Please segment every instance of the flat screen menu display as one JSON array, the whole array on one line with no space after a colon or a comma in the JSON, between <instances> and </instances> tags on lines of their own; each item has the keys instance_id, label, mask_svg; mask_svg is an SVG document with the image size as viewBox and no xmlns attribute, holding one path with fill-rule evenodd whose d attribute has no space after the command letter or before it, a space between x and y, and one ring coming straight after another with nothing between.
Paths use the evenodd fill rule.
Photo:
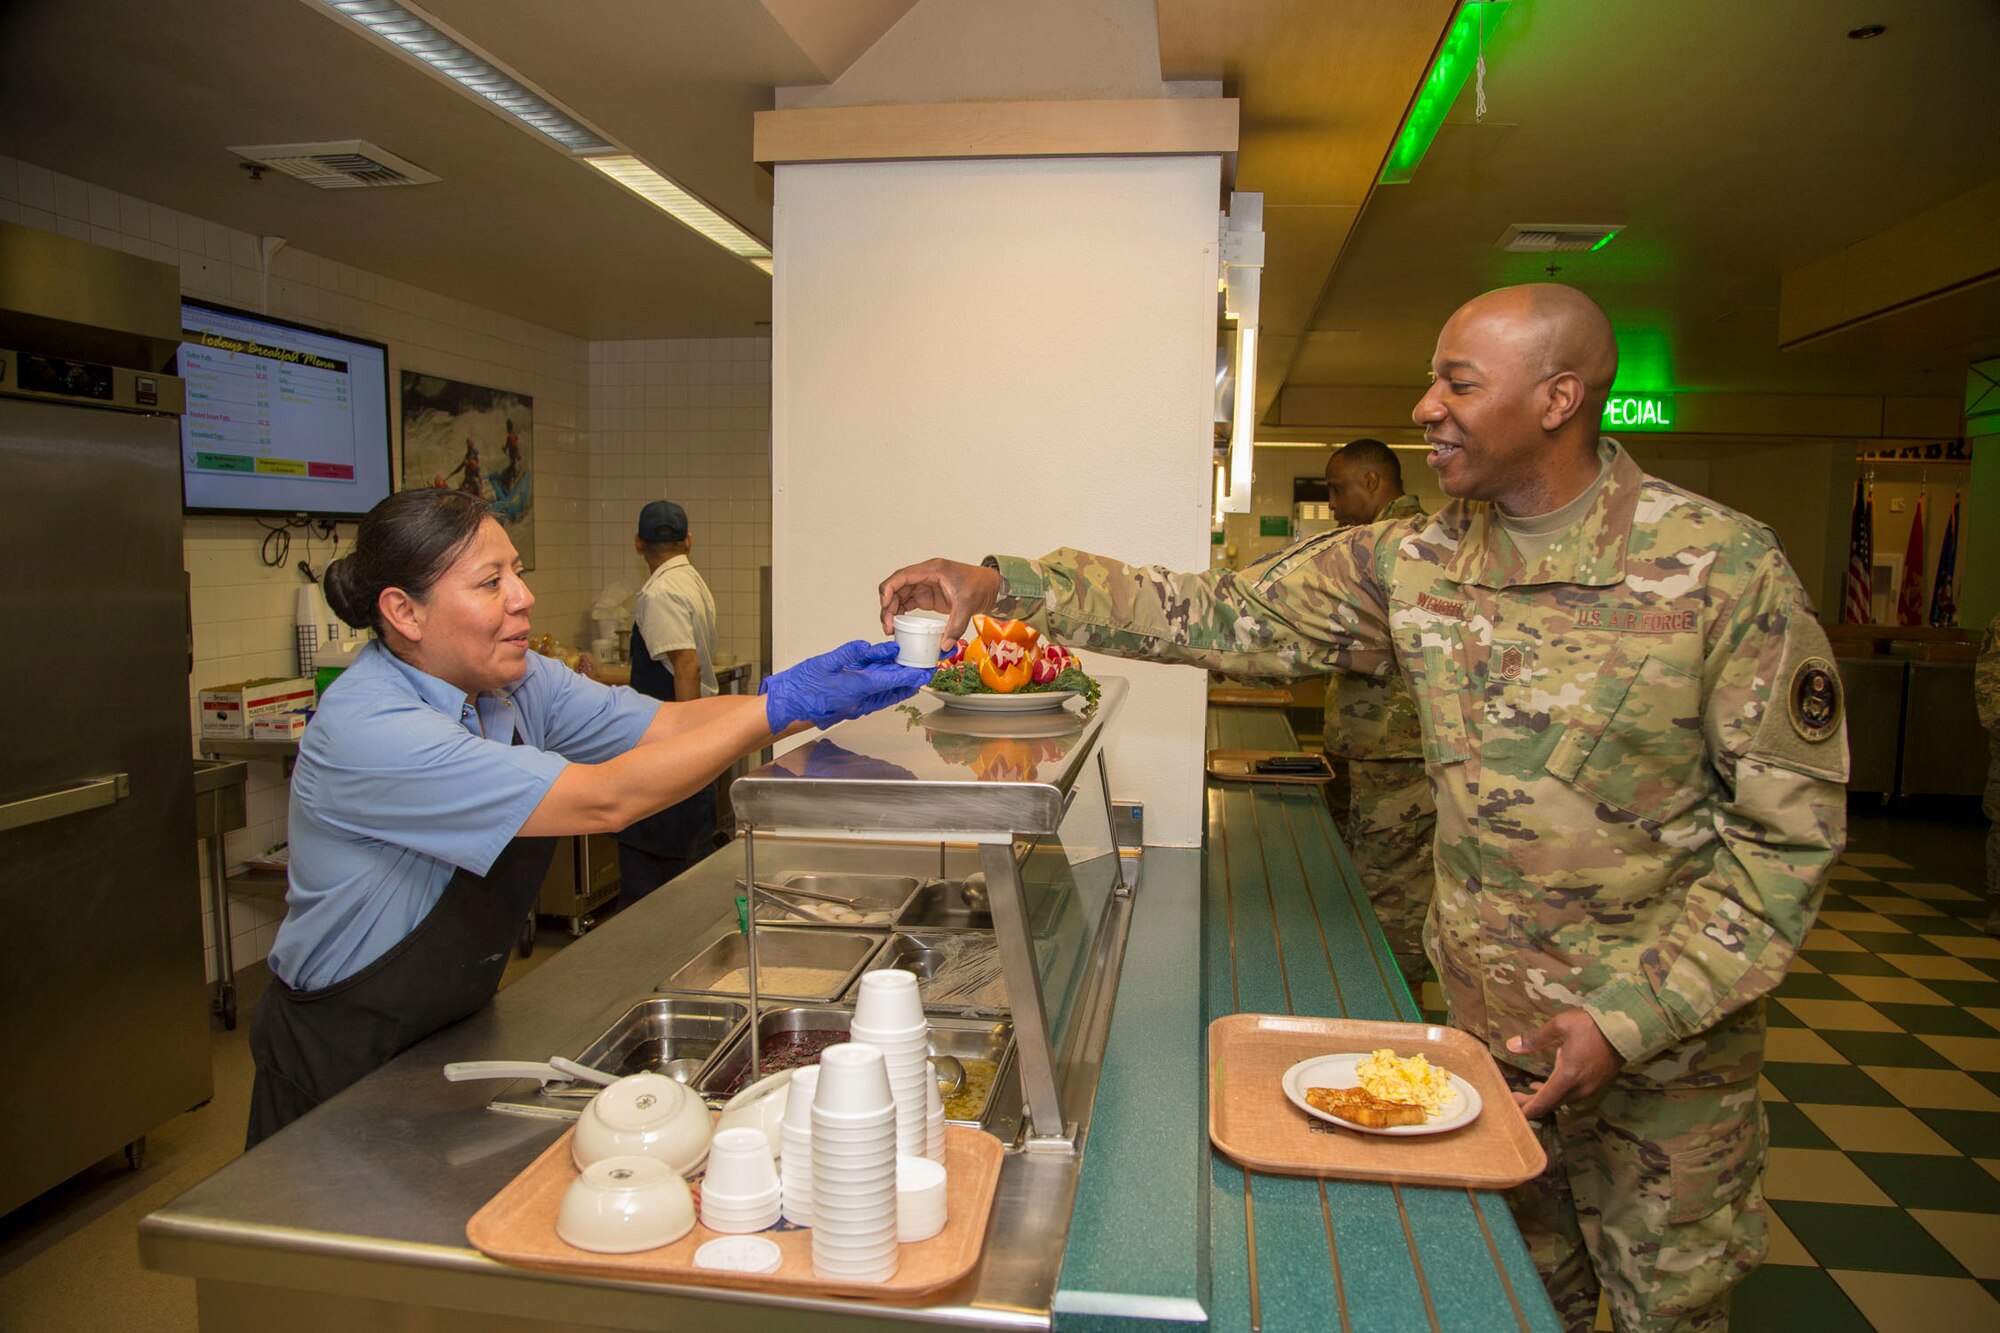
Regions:
<instances>
[{"instance_id":1,"label":"flat screen menu display","mask_svg":"<svg viewBox=\"0 0 2000 1333\"><path fill-rule=\"evenodd\" d=\"M183 337L177 367L187 386L187 407L182 423L184 509L191 513L306 515L321 518L358 518L392 491L392 460L386 348L381 344L189 299L182 304Z\"/></svg>"}]
</instances>

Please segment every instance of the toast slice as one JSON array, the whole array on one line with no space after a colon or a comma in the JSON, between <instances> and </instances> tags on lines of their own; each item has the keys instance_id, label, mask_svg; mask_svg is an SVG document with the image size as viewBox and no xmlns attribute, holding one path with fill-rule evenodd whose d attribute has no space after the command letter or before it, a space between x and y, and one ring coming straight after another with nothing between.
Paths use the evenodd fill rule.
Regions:
<instances>
[{"instance_id":1,"label":"toast slice","mask_svg":"<svg viewBox=\"0 0 2000 1333\"><path fill-rule=\"evenodd\" d=\"M1364 1127L1380 1129L1423 1124L1427 1114L1421 1106L1378 1098L1359 1087L1349 1088L1309 1088L1304 1092L1308 1104L1325 1113Z\"/></svg>"}]
</instances>

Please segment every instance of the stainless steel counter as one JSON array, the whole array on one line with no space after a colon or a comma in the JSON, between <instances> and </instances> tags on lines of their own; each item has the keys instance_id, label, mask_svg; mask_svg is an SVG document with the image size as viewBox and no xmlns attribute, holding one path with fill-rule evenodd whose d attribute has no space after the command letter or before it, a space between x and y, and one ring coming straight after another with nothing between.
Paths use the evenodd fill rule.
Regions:
<instances>
[{"instance_id":1,"label":"stainless steel counter","mask_svg":"<svg viewBox=\"0 0 2000 1333\"><path fill-rule=\"evenodd\" d=\"M562 952L464 1022L430 1039L141 1222L140 1251L148 1266L197 1279L203 1330L434 1329L661 1328L742 1329L837 1328L919 1323L990 1328L1048 1328L1082 1157L1013 1151L1004 1162L984 1259L970 1277L929 1305L908 1307L563 1277L506 1268L468 1248L463 1229L469 1217L561 1133L561 1123L494 1112L486 1105L503 1084L446 1082L438 1071L447 1060L538 1058L580 1048L701 949L735 926L734 882L744 866L741 849L733 846ZM1113 896L1092 936L1089 996L1080 998L1064 1064L1063 1105L1085 1137L1133 899ZM977 848L760 836L756 843L759 876L809 869L964 874L980 864Z\"/></svg>"}]
</instances>

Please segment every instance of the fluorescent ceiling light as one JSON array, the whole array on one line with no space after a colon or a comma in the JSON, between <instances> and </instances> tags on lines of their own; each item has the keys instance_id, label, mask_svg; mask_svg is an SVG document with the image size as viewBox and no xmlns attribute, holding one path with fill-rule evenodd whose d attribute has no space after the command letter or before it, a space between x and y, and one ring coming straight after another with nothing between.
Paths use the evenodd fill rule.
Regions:
<instances>
[{"instance_id":1,"label":"fluorescent ceiling light","mask_svg":"<svg viewBox=\"0 0 2000 1333\"><path fill-rule=\"evenodd\" d=\"M585 158L588 164L714 243L740 257L751 260L770 259L770 250L762 241L636 157L622 154Z\"/></svg>"},{"instance_id":2,"label":"fluorescent ceiling light","mask_svg":"<svg viewBox=\"0 0 2000 1333\"><path fill-rule=\"evenodd\" d=\"M327 7L484 100L497 109L551 139L572 154L613 151L615 146L425 17L393 0L321 0Z\"/></svg>"},{"instance_id":3,"label":"fluorescent ceiling light","mask_svg":"<svg viewBox=\"0 0 2000 1333\"><path fill-rule=\"evenodd\" d=\"M770 273L771 252L764 242L726 216L476 50L420 10L393 0L309 0L345 18L391 49L473 94L493 109L530 128L718 246Z\"/></svg>"},{"instance_id":4,"label":"fluorescent ceiling light","mask_svg":"<svg viewBox=\"0 0 2000 1333\"><path fill-rule=\"evenodd\" d=\"M1418 94L1384 164L1379 184L1397 184L1409 182L1479 58L1485 32L1496 26L1508 7L1510 0L1472 0L1459 11L1419 89Z\"/></svg>"}]
</instances>

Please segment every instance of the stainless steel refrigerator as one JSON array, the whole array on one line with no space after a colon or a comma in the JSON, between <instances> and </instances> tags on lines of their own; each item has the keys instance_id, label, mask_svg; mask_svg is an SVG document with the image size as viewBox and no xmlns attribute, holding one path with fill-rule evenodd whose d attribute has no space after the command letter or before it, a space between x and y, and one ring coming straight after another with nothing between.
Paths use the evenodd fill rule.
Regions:
<instances>
[{"instance_id":1,"label":"stainless steel refrigerator","mask_svg":"<svg viewBox=\"0 0 2000 1333\"><path fill-rule=\"evenodd\" d=\"M6 660L0 698L0 1061L12 1074L0 1088L0 1213L10 1211L211 1096L210 1048L196 860L188 696L190 638L181 534L178 421L182 382L162 372L179 340L179 274L175 267L0 222L0 649Z\"/></svg>"}]
</instances>

